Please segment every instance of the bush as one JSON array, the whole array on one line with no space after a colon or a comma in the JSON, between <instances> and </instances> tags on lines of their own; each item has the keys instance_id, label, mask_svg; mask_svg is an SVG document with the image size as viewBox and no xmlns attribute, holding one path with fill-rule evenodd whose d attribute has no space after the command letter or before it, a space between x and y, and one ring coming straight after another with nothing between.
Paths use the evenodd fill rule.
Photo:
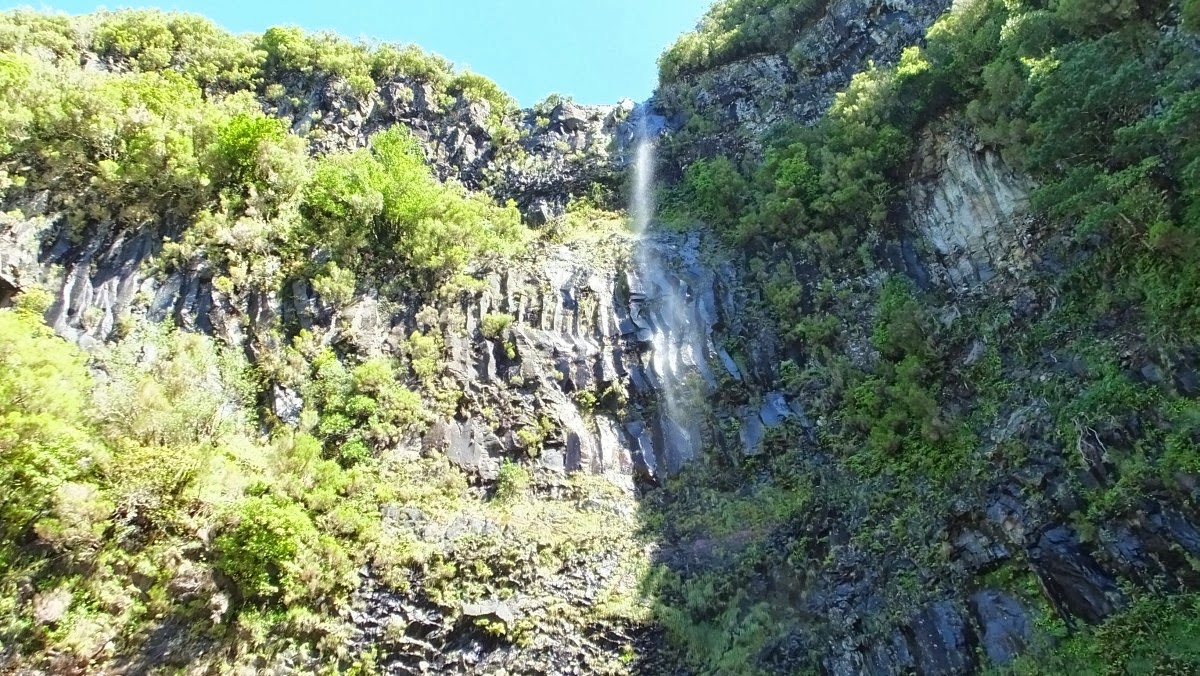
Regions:
<instances>
[{"instance_id":1,"label":"bush","mask_svg":"<svg viewBox=\"0 0 1200 676\"><path fill-rule=\"evenodd\" d=\"M516 463L505 460L498 472L496 483L495 500L502 502L511 502L524 495L531 484L531 477L527 469Z\"/></svg>"},{"instance_id":2,"label":"bush","mask_svg":"<svg viewBox=\"0 0 1200 676\"><path fill-rule=\"evenodd\" d=\"M86 475L88 466L104 454L87 415L87 395L92 385L85 364L85 356L74 346L54 335L37 314L18 309L0 310L0 485L5 486L6 495L0 502L0 563L6 563L13 553L9 548L24 540L37 520L48 514L55 501L56 494L64 484Z\"/></svg>"},{"instance_id":3,"label":"bush","mask_svg":"<svg viewBox=\"0 0 1200 676\"><path fill-rule=\"evenodd\" d=\"M493 340L499 337L514 321L514 317L506 313L489 313L482 318L480 330L483 336L489 340Z\"/></svg>"},{"instance_id":4,"label":"bush","mask_svg":"<svg viewBox=\"0 0 1200 676\"><path fill-rule=\"evenodd\" d=\"M255 602L273 602L287 597L306 596L305 561L320 545L318 532L307 514L299 504L282 497L268 495L247 497L228 509L225 523L213 542L216 566L238 585L238 589L244 599Z\"/></svg>"},{"instance_id":5,"label":"bush","mask_svg":"<svg viewBox=\"0 0 1200 676\"><path fill-rule=\"evenodd\" d=\"M482 197L466 195L461 189L439 183L425 163L423 152L411 135L399 126L372 137L371 148L327 158L318 165L312 181L305 189L301 210L307 222L301 240L310 246L323 245L331 248L341 266L380 265L384 259L392 260L424 289L429 289L458 269L475 254L490 251L508 251L525 239L526 232L514 207L499 208Z\"/></svg>"},{"instance_id":6,"label":"bush","mask_svg":"<svg viewBox=\"0 0 1200 676\"><path fill-rule=\"evenodd\" d=\"M221 89L227 91L250 86L259 70L259 57L244 38L232 35L205 18L189 14L167 13L156 10L124 10L97 14L99 22L92 36L92 48L103 57L119 65L144 72L173 69L206 90Z\"/></svg>"},{"instance_id":7,"label":"bush","mask_svg":"<svg viewBox=\"0 0 1200 676\"><path fill-rule=\"evenodd\" d=\"M689 209L707 223L719 227L726 227L738 223L745 200L746 181L732 161L724 156L714 158L699 160L686 170L683 186L683 197Z\"/></svg>"},{"instance_id":8,"label":"bush","mask_svg":"<svg viewBox=\"0 0 1200 676\"><path fill-rule=\"evenodd\" d=\"M799 32L822 13L828 4L827 0L719 0L706 14L695 31L683 35L661 55L658 62L660 79L663 83L673 82L684 76L720 66L748 55L768 51L787 52Z\"/></svg>"},{"instance_id":9,"label":"bush","mask_svg":"<svg viewBox=\"0 0 1200 676\"><path fill-rule=\"evenodd\" d=\"M1181 10L1183 26L1189 30L1196 32L1200 32L1200 0L1182 0Z\"/></svg>"}]
</instances>

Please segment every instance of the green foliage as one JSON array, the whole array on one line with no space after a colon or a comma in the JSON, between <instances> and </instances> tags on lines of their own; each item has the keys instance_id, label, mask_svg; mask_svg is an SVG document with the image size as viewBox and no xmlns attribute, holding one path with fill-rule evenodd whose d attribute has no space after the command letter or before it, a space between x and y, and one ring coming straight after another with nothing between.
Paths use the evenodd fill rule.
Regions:
<instances>
[{"instance_id":1,"label":"green foliage","mask_svg":"<svg viewBox=\"0 0 1200 676\"><path fill-rule=\"evenodd\" d=\"M283 121L258 114L240 113L224 122L218 133L213 149L215 170L223 184L238 189L260 193L270 190L274 182L278 180L278 169L271 161L271 150L287 144L288 134Z\"/></svg>"},{"instance_id":2,"label":"green foliage","mask_svg":"<svg viewBox=\"0 0 1200 676\"><path fill-rule=\"evenodd\" d=\"M907 355L926 357L932 353L929 330L930 323L922 306L914 294L911 286L905 278L891 275L881 288L878 306L878 315L871 341L886 359L897 360Z\"/></svg>"},{"instance_id":3,"label":"green foliage","mask_svg":"<svg viewBox=\"0 0 1200 676\"><path fill-rule=\"evenodd\" d=\"M770 51L785 52L792 46L797 34L825 10L828 3L823 0L720 0L710 8L695 31L683 35L661 55L658 62L661 82L667 83L719 66L749 55Z\"/></svg>"},{"instance_id":4,"label":"green foliage","mask_svg":"<svg viewBox=\"0 0 1200 676\"><path fill-rule=\"evenodd\" d=\"M226 518L227 522L214 539L213 547L217 557L215 566L236 582L244 598L250 601L267 602L278 600L288 602L307 595L304 558L320 546L318 532L303 508L291 500L274 496L250 496L231 506Z\"/></svg>"},{"instance_id":5,"label":"green foliage","mask_svg":"<svg viewBox=\"0 0 1200 676\"><path fill-rule=\"evenodd\" d=\"M202 148L213 138L221 113L205 103L197 87L174 73L149 73L112 77L101 74L69 73L18 61L8 72L16 76L2 92L3 105L15 113L5 125L7 152L0 160L3 170L24 176L24 191L52 189L51 207L65 211L76 226L110 219L131 227L152 221L188 219L211 195ZM140 115L130 116L128 110L138 110Z\"/></svg>"},{"instance_id":6,"label":"green foliage","mask_svg":"<svg viewBox=\"0 0 1200 676\"><path fill-rule=\"evenodd\" d=\"M300 239L308 246L327 246L342 266L395 266L411 275L426 290L458 270L474 254L509 251L525 238L525 230L514 207L499 208L481 197L438 183L424 162L424 155L412 137L399 126L372 137L371 148L326 158L318 165L312 182L305 188L302 209L306 223Z\"/></svg>"},{"instance_id":7,"label":"green foliage","mask_svg":"<svg viewBox=\"0 0 1200 676\"><path fill-rule=\"evenodd\" d=\"M496 481L495 499L501 502L512 502L525 494L531 483L529 471L519 464L506 460L500 467Z\"/></svg>"},{"instance_id":8,"label":"green foliage","mask_svg":"<svg viewBox=\"0 0 1200 676\"><path fill-rule=\"evenodd\" d=\"M372 75L372 63L367 49L353 44L336 34L325 32L310 34L297 27L271 27L259 38L256 46L266 55L263 70L268 80L277 82L293 73L305 76L330 75L344 79L356 95L365 96L374 90L375 84Z\"/></svg>"},{"instance_id":9,"label":"green foliage","mask_svg":"<svg viewBox=\"0 0 1200 676\"><path fill-rule=\"evenodd\" d=\"M312 375L303 389L306 401L319 416L315 432L325 445L330 455L345 466L353 466L400 439L427 418L428 414L419 396L404 386L390 361L382 358L366 361L348 370L332 350L326 349L317 354L312 361Z\"/></svg>"},{"instance_id":10,"label":"green foliage","mask_svg":"<svg viewBox=\"0 0 1200 676\"><path fill-rule=\"evenodd\" d=\"M483 336L489 340L493 340L499 337L514 321L514 317L506 313L489 313L483 317L480 327L480 330Z\"/></svg>"},{"instance_id":11,"label":"green foliage","mask_svg":"<svg viewBox=\"0 0 1200 676\"><path fill-rule=\"evenodd\" d=\"M1182 18L1184 27L1194 32L1200 32L1200 0L1182 0L1181 5Z\"/></svg>"},{"instance_id":12,"label":"green foliage","mask_svg":"<svg viewBox=\"0 0 1200 676\"><path fill-rule=\"evenodd\" d=\"M22 52L36 55L39 51L49 53L53 59L78 59L85 39L76 25L69 17L51 15L26 9L16 9L0 14L0 52L9 53Z\"/></svg>"},{"instance_id":13,"label":"green foliage","mask_svg":"<svg viewBox=\"0 0 1200 676\"><path fill-rule=\"evenodd\" d=\"M453 77L448 84L448 90L450 94L462 97L471 102L488 102L494 126L498 126L504 117L517 108L516 101L504 91L493 81L481 75L470 72L462 72Z\"/></svg>"},{"instance_id":14,"label":"green foliage","mask_svg":"<svg viewBox=\"0 0 1200 676\"><path fill-rule=\"evenodd\" d=\"M96 23L91 46L100 56L119 66L143 72L174 70L207 91L242 88L251 84L258 73L260 55L255 53L246 39L229 34L207 19L196 15L162 12L158 10L123 10L115 12L103 12L93 17Z\"/></svg>"},{"instance_id":15,"label":"green foliage","mask_svg":"<svg viewBox=\"0 0 1200 676\"><path fill-rule=\"evenodd\" d=\"M736 223L740 218L745 199L746 182L731 160L725 157L717 157L698 161L688 168L685 174L681 197L692 212L706 222L718 226L724 226Z\"/></svg>"},{"instance_id":16,"label":"green foliage","mask_svg":"<svg viewBox=\"0 0 1200 676\"><path fill-rule=\"evenodd\" d=\"M0 502L0 562L10 565L13 549L28 537L35 523L52 509L55 494L69 482L86 476L90 465L102 451L92 435L86 396L91 384L82 353L53 334L41 321L40 316L24 310L0 310L0 481L8 488Z\"/></svg>"},{"instance_id":17,"label":"green foliage","mask_svg":"<svg viewBox=\"0 0 1200 676\"><path fill-rule=\"evenodd\" d=\"M439 56L426 53L414 45L401 46L389 44L383 44L372 55L371 69L372 75L377 81L385 81L399 77L411 78L432 84L438 89L444 88L449 83L453 69L452 64Z\"/></svg>"},{"instance_id":18,"label":"green foliage","mask_svg":"<svg viewBox=\"0 0 1200 676\"><path fill-rule=\"evenodd\" d=\"M1195 641L1196 632L1200 630L1200 600L1193 593L1172 599L1166 599L1144 596L1094 628L1089 628L1067 639L1046 654L1036 654L1022 657L1005 672L1019 674L1047 674L1080 673L1113 674L1188 673L1200 669L1200 649Z\"/></svg>"}]
</instances>

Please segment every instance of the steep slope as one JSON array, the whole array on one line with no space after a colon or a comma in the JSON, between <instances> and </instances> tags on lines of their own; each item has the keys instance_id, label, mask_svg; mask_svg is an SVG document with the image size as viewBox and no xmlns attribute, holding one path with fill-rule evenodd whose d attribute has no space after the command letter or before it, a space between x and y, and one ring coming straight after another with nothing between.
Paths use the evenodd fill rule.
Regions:
<instances>
[{"instance_id":1,"label":"steep slope","mask_svg":"<svg viewBox=\"0 0 1200 676\"><path fill-rule=\"evenodd\" d=\"M555 99L519 112L494 84L408 46L368 48L287 28L238 39L195 17L130 11L69 19L12 11L0 25L0 305L0 479L16 489L0 503L0 665L19 673L329 671L400 673L1038 673L1196 670L1200 357L1197 348L1197 3L976 0L724 0L663 56L661 89L649 105L583 106ZM659 149L660 216L642 213L632 234L621 208L655 157L636 147Z\"/></svg>"},{"instance_id":2,"label":"steep slope","mask_svg":"<svg viewBox=\"0 0 1200 676\"><path fill-rule=\"evenodd\" d=\"M652 485L686 461L678 417L659 405L665 385L696 381L695 398L714 384L710 361L746 380L769 381L775 343L737 289L738 274L700 237L666 233L634 237L614 211L638 128L661 126L651 112L630 103L592 108L556 99L519 112L493 84L409 47L360 48L332 36L278 29L238 39L193 16L125 11L70 19L18 11L4 15L4 200L0 262L12 387L37 389L41 378L71 378L85 402L63 412L68 437L50 436L49 454L18 455L30 432L13 423L4 461L11 482L32 489L5 514L5 668L53 671L280 668L308 669L317 663L398 671L620 672L643 651L645 602L637 596L649 541L639 536L634 490ZM760 362L735 366L718 340L729 332L760 348ZM54 416L16 396L6 414ZM32 352L63 352L68 363L42 365ZM82 353L36 329L38 315Z\"/></svg>"},{"instance_id":3,"label":"steep slope","mask_svg":"<svg viewBox=\"0 0 1200 676\"><path fill-rule=\"evenodd\" d=\"M969 673L1001 665L1020 673L1117 673L1129 670L1194 671L1197 508L1196 364L1195 250L1196 39L1185 19L1195 3L980 2L961 3L930 25L947 3L720 3L700 29L666 53L664 99L687 121L670 146L682 178L666 201L682 224L705 221L741 252L747 288L770 308L786 345L779 387L804 406L811 428L795 420L769 436L766 453L738 461L709 461L650 499L664 546L655 572L657 616L668 628L683 662L703 673ZM870 9L850 20L855 36L882 35L874 66L856 59L868 49L851 39L828 71L825 49L812 50L850 7ZM781 38L772 21L741 21L733 34L721 17L777 17L789 7L815 32ZM835 97L796 62L830 73ZM805 107L832 101L824 119ZM733 431L745 425L716 409Z\"/></svg>"}]
</instances>

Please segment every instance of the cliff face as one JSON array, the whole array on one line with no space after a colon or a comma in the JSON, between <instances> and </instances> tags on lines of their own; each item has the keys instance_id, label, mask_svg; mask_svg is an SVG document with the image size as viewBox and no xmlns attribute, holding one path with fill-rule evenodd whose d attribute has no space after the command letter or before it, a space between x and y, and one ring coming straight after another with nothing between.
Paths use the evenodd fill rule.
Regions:
<instances>
[{"instance_id":1,"label":"cliff face","mask_svg":"<svg viewBox=\"0 0 1200 676\"><path fill-rule=\"evenodd\" d=\"M1156 593L1194 591L1194 575L1184 562L1197 554L1196 483L1188 472L1146 480L1114 507L1105 501L1120 481L1138 482L1119 460L1156 433L1142 427L1157 415L1110 404L1092 388L1106 377L1183 401L1196 396L1191 342L1158 342L1127 322L1140 311L1135 303L1068 338L1060 305L1074 293L1079 268L1106 245L1074 234L1074 223L1045 215L1056 207L1032 203L1041 181L1002 157L1003 143L979 139L980 111L950 107L914 124L908 156L894 171L895 200L880 233L857 251L863 260L832 270L810 246L757 247L752 239L742 255L759 265L758 290L767 298L776 279L760 269L781 264L807 292L788 302L802 319L784 351L804 371L791 390L807 421L767 452L778 464L751 465L771 479L747 472L730 511L782 484L805 495L798 510L777 521L751 522L729 535L715 522L699 537L666 530L665 540L676 545L663 565L714 585L732 576L734 588L752 587L761 606L737 616L738 627L756 626L765 616L789 630L759 653L774 674L810 669L831 674L970 674L1013 661L1048 641L1036 626L1056 622L1073 629L1106 621ZM947 2L834 2L796 42L794 52L747 57L663 86L658 99L677 124L673 160L685 167L700 156L761 157L765 134L778 122L814 125L856 72L894 64L905 47L924 44L926 29L952 4ZM963 455L966 469L947 481L930 462L913 471L901 441L887 446L884 473L876 474L862 449L875 439L844 434L855 426L889 434L903 425L848 419L862 403L830 407L850 362L878 378L848 397L905 398L915 389L896 374L906 363L886 354L879 327L889 311L885 279L901 279L919 292L922 306L904 309L929 316L907 364L920 363L915 383L938 391L934 426L919 454L952 453L947 430L954 423L976 430ZM791 187L804 181L782 170L770 177ZM834 339L811 330L818 320L836 326ZM727 589L722 608L734 613L736 593ZM905 423L927 416L917 406L904 412ZM753 421L739 425L743 436L760 434ZM1112 350L1114 360L1103 367L1094 355ZM743 212L736 232L756 227ZM1085 388L1077 400L1057 387ZM712 134L687 121L701 115ZM979 368L995 369L981 386ZM956 12L970 13L970 3L957 3ZM760 178L749 190L770 189ZM802 192L778 189L789 200ZM866 96L851 104L870 109ZM1019 660L1017 671L1037 669Z\"/></svg>"},{"instance_id":2,"label":"cliff face","mask_svg":"<svg viewBox=\"0 0 1200 676\"><path fill-rule=\"evenodd\" d=\"M692 119L708 119L716 128L704 130L677 161L685 166L698 156L717 154L736 155L761 152L761 138L780 122L810 124L825 116L837 93L845 89L854 75L867 69L870 64L895 64L904 48L922 43L926 29L953 4L948 0L931 1L859 0L837 0L825 4L824 11L798 35L787 54L769 53L746 57L700 74L687 76L659 88L655 101L677 126L683 127Z\"/></svg>"},{"instance_id":3,"label":"cliff face","mask_svg":"<svg viewBox=\"0 0 1200 676\"><path fill-rule=\"evenodd\" d=\"M771 630L746 658L745 673L961 674L1011 662L1039 642L1038 622L1097 623L1128 606L1132 586L1180 593L1200 586L1191 562L1200 556L1196 476L1186 473L1108 511L1088 511L1089 495L1125 480L1118 457L1127 457L1148 420L1076 409L1065 436L1063 414L1047 401L1090 371L1081 346L1058 335L1040 344L1014 343L1016 334L1044 331L1064 291L1070 234L1030 206L1038 182L981 139L960 111L923 121L899 177L899 198L885 233L859 248L864 267L833 281L814 252L738 251L705 226L633 236L622 223L588 212L582 232L540 239L516 255L471 262L455 285L434 295L362 289L345 304L333 304L302 278L236 295L214 281L228 272L199 256L182 265L164 263L163 249L182 232L95 226L75 233L58 214L0 217L0 304L39 284L54 292L46 323L88 351L125 340L129 323L141 319L207 334L263 363L302 330L347 361L406 356L413 333L437 337L437 392L422 392L432 419L386 452L400 462L447 458L469 482L474 500L493 489L512 462L532 470L536 508L508 522L475 502L434 515L398 499L380 506L382 522L442 564L490 566L513 585L484 599L451 599L414 573L401 585L364 566L353 599L344 644L354 655L371 651L386 673L686 673L697 666L662 638L685 607L706 619L762 611L739 623ZM397 124L410 128L438 176L517 204L528 222L552 232L578 195L624 190L640 117L661 113L668 122L660 141L676 170L713 154L755 157L778 122L815 123L866 64L892 65L951 4L946 0L834 0L785 54L758 54L663 87L651 105L580 106L567 101L495 120L487 101L444 101L418 79L398 77L359 97L337 78L293 84L290 100L263 105L309 138L314 153L364 147L372 134ZM919 340L950 356L917 378L946 383L931 437L949 438L944 418L969 420L974 436L951 491L932 475L867 471L842 454L838 412L828 401L851 387L829 362L871 373L887 356L869 337L887 278L905 278L923 295L919 314L932 319ZM1200 392L1193 354L1156 352L1130 326L1108 325L1096 340L1119 346L1118 372L1185 399ZM764 267L790 269L804 291L790 305L813 307L819 294L841 325L835 338L785 337L768 313ZM271 382L259 396L263 415L282 427L298 426L306 402L288 383ZM191 650L211 643L169 633L157 645ZM984 367L996 391L984 395L971 384ZM606 480L600 497L577 477L575 472ZM706 610L678 589L718 599ZM687 123L701 116L712 124L700 137ZM885 397L912 398L912 391L892 384ZM653 585L678 580L670 594Z\"/></svg>"},{"instance_id":4,"label":"cliff face","mask_svg":"<svg viewBox=\"0 0 1200 676\"><path fill-rule=\"evenodd\" d=\"M471 101L461 97L448 104L439 100L432 86L418 79L400 78L389 81L367 97L356 96L342 80L298 84L300 96L273 109L275 113L294 120L293 131L312 137L316 153L364 147L371 135L398 123L409 128L425 147L427 159L441 178L458 180L473 190L485 190L501 202L513 199L532 222L540 225L564 213L569 195L584 195L596 183L607 189L619 188L636 128L631 122L636 104L627 100L615 105L581 105L568 100L544 103L537 109L522 110L511 116L494 110L487 100Z\"/></svg>"}]
</instances>

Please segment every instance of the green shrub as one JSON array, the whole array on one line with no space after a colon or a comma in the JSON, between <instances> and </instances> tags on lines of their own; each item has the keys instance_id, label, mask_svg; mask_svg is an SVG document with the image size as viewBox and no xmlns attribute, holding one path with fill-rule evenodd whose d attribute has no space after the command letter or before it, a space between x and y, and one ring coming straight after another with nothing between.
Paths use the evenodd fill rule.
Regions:
<instances>
[{"instance_id":1,"label":"green shrub","mask_svg":"<svg viewBox=\"0 0 1200 676\"><path fill-rule=\"evenodd\" d=\"M65 16L57 16L24 9L15 9L0 13L0 51L5 53L18 52L35 53L41 50L47 50L56 59L78 59L82 48L83 36L72 19Z\"/></svg>"},{"instance_id":2,"label":"green shrub","mask_svg":"<svg viewBox=\"0 0 1200 676\"><path fill-rule=\"evenodd\" d=\"M1188 29L1194 32L1200 32L1200 0L1182 0L1181 7L1183 26Z\"/></svg>"},{"instance_id":3,"label":"green shrub","mask_svg":"<svg viewBox=\"0 0 1200 676\"><path fill-rule=\"evenodd\" d=\"M531 477L529 471L519 464L505 460L499 470L496 481L495 500L502 502L511 502L523 496L529 488L531 481Z\"/></svg>"},{"instance_id":4,"label":"green shrub","mask_svg":"<svg viewBox=\"0 0 1200 676\"><path fill-rule=\"evenodd\" d=\"M683 35L661 55L658 62L661 82L670 83L682 77L722 65L751 54L768 51L788 51L798 33L823 12L828 4L827 0L720 0L709 9L695 31Z\"/></svg>"},{"instance_id":5,"label":"green shrub","mask_svg":"<svg viewBox=\"0 0 1200 676\"><path fill-rule=\"evenodd\" d=\"M23 541L37 521L51 510L56 492L62 485L85 475L90 464L103 457L103 448L97 443L88 413L87 396L92 384L85 366L85 357L77 348L58 337L42 322L40 315L21 309L0 310L0 483L7 487L5 497L0 500L0 562L7 562L13 553L10 548Z\"/></svg>"},{"instance_id":6,"label":"green shrub","mask_svg":"<svg viewBox=\"0 0 1200 676\"><path fill-rule=\"evenodd\" d=\"M482 197L466 195L462 190L438 183L425 163L423 152L410 134L399 126L372 137L371 148L325 158L318 166L311 183L305 188L302 209L307 224L300 237L304 244L329 246L342 266L380 265L386 257L412 275L414 280L427 289L451 275L476 253L509 250L524 240L526 232L514 207L499 208Z\"/></svg>"},{"instance_id":7,"label":"green shrub","mask_svg":"<svg viewBox=\"0 0 1200 676\"><path fill-rule=\"evenodd\" d=\"M229 509L225 521L213 542L216 566L236 583L244 599L255 602L273 602L285 597L305 596L307 592L304 577L306 560L319 546L319 534L305 510L297 503L278 496L264 495L244 498Z\"/></svg>"},{"instance_id":8,"label":"green shrub","mask_svg":"<svg viewBox=\"0 0 1200 676\"><path fill-rule=\"evenodd\" d=\"M489 340L493 340L499 337L514 321L514 317L506 313L489 313L483 317L480 328L482 335Z\"/></svg>"},{"instance_id":9,"label":"green shrub","mask_svg":"<svg viewBox=\"0 0 1200 676\"><path fill-rule=\"evenodd\" d=\"M163 12L156 10L122 10L115 12L103 12L97 15L98 24L92 36L92 48L103 57L119 64L145 72L173 69L203 88L231 90L250 86L259 69L259 58L245 39L228 33L207 19L195 15Z\"/></svg>"},{"instance_id":10,"label":"green shrub","mask_svg":"<svg viewBox=\"0 0 1200 676\"><path fill-rule=\"evenodd\" d=\"M699 160L687 169L684 179L682 197L690 211L708 223L718 227L726 227L738 223L745 200L746 181L731 160L722 156L714 158Z\"/></svg>"}]
</instances>

